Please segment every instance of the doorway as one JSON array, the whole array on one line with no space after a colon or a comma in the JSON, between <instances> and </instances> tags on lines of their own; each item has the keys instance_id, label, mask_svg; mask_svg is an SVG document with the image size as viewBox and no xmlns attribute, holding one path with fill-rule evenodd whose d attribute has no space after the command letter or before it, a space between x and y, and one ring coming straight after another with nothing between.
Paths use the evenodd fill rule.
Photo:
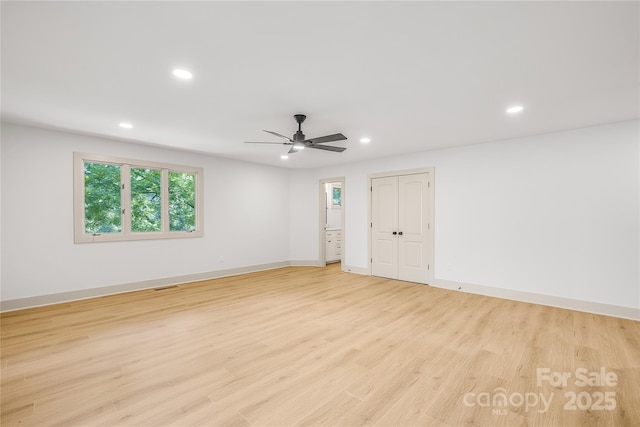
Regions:
<instances>
[{"instance_id":1,"label":"doorway","mask_svg":"<svg viewBox=\"0 0 640 427\"><path fill-rule=\"evenodd\" d=\"M369 237L370 275L426 284L433 276L433 169L426 169L374 175L369 177L370 189L369 205L370 229Z\"/></svg>"},{"instance_id":2,"label":"doorway","mask_svg":"<svg viewBox=\"0 0 640 427\"><path fill-rule=\"evenodd\" d=\"M345 211L345 188L344 177L339 177L335 178L320 179L319 194L319 266L325 266L330 263L341 263L344 257L345 241L344 225Z\"/></svg>"}]
</instances>

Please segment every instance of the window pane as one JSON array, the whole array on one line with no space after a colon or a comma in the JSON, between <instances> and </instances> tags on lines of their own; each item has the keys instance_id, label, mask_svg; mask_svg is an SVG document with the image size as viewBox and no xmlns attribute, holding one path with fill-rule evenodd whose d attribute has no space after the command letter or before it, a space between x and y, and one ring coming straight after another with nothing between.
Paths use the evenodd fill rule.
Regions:
<instances>
[{"instance_id":1,"label":"window pane","mask_svg":"<svg viewBox=\"0 0 640 427\"><path fill-rule=\"evenodd\" d=\"M161 171L159 170L140 168L131 168L131 232L153 232L162 231L161 208Z\"/></svg>"},{"instance_id":2,"label":"window pane","mask_svg":"<svg viewBox=\"0 0 640 427\"><path fill-rule=\"evenodd\" d=\"M170 231L184 231L195 230L195 174L175 172L169 172L169 179Z\"/></svg>"},{"instance_id":3,"label":"window pane","mask_svg":"<svg viewBox=\"0 0 640 427\"><path fill-rule=\"evenodd\" d=\"M339 187L333 187L332 192L332 204L335 206L341 206L341 188Z\"/></svg>"},{"instance_id":4,"label":"window pane","mask_svg":"<svg viewBox=\"0 0 640 427\"><path fill-rule=\"evenodd\" d=\"M121 167L117 165L84 162L84 184L85 192L84 196L85 208L85 233L116 233L122 231L121 218Z\"/></svg>"}]
</instances>

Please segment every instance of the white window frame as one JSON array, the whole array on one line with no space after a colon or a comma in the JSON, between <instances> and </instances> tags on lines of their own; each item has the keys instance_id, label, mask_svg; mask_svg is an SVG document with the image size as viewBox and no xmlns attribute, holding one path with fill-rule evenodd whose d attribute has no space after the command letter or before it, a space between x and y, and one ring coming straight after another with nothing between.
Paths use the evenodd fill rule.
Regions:
<instances>
[{"instance_id":1,"label":"white window frame","mask_svg":"<svg viewBox=\"0 0 640 427\"><path fill-rule=\"evenodd\" d=\"M203 237L204 233L203 185L204 181L204 172L202 168L196 167L123 158L93 154L74 152L74 243L108 242L113 241L128 241L162 239ZM130 167L161 170L162 205L162 231L156 232L131 232L130 187L130 179L123 179L121 192L122 204L122 231L115 233L85 233L85 205L84 168L85 162L117 165L121 167L122 176L129 177ZM189 173L195 175L195 230L189 231L170 231L169 218L169 172Z\"/></svg>"}]
</instances>

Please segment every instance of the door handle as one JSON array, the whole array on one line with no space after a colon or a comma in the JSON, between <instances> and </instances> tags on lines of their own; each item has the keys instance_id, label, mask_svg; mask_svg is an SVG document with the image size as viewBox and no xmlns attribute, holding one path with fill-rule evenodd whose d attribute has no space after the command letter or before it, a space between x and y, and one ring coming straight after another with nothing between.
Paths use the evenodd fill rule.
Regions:
<instances>
[{"instance_id":1,"label":"door handle","mask_svg":"<svg viewBox=\"0 0 640 427\"><path fill-rule=\"evenodd\" d=\"M401 236L403 235L403 232L402 233L401 231L397 233Z\"/></svg>"}]
</instances>

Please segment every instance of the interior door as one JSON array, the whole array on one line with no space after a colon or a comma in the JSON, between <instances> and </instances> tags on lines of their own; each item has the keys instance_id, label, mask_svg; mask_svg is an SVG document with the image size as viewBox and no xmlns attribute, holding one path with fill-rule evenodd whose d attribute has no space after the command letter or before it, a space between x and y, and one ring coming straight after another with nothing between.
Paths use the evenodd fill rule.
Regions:
<instances>
[{"instance_id":1,"label":"interior door","mask_svg":"<svg viewBox=\"0 0 640 427\"><path fill-rule=\"evenodd\" d=\"M391 278L398 278L398 240L397 236L398 218L398 176L372 179L372 203L371 207L372 233L372 259L371 263L372 275Z\"/></svg>"},{"instance_id":2,"label":"interior door","mask_svg":"<svg viewBox=\"0 0 640 427\"><path fill-rule=\"evenodd\" d=\"M398 176L398 229L398 279L413 282L426 283L428 278L428 238L429 216L428 180L426 172L421 174L404 175Z\"/></svg>"},{"instance_id":3,"label":"interior door","mask_svg":"<svg viewBox=\"0 0 640 427\"><path fill-rule=\"evenodd\" d=\"M420 283L427 283L429 275L429 182L427 173L372 178L371 219L372 240L371 255L371 275Z\"/></svg>"}]
</instances>

